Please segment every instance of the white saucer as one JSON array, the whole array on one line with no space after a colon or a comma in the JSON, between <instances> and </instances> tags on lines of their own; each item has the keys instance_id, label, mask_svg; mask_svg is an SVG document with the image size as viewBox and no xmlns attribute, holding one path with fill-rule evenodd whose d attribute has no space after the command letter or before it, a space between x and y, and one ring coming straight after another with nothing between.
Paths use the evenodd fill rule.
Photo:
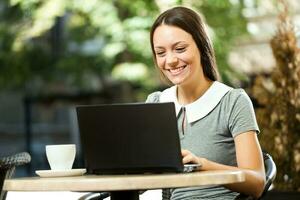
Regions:
<instances>
[{"instance_id":1,"label":"white saucer","mask_svg":"<svg viewBox=\"0 0 300 200\"><path fill-rule=\"evenodd\" d=\"M70 170L36 170L35 173L41 177L54 177L71 176L79 176L84 174L85 172L86 174L86 169L72 169Z\"/></svg>"}]
</instances>

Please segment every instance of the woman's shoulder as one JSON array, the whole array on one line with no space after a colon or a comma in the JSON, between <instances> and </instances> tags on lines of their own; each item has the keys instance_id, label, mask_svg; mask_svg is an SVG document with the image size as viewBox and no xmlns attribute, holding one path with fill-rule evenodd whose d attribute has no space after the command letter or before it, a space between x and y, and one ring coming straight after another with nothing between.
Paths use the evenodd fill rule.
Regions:
<instances>
[{"instance_id":1,"label":"woman's shoulder","mask_svg":"<svg viewBox=\"0 0 300 200\"><path fill-rule=\"evenodd\" d=\"M156 103L160 102L160 96L162 92L160 91L154 91L156 92L151 92L153 93L149 94L146 100L146 103Z\"/></svg>"},{"instance_id":2,"label":"woman's shoulder","mask_svg":"<svg viewBox=\"0 0 300 200\"><path fill-rule=\"evenodd\" d=\"M149 94L147 98L146 103L152 103L165 102L169 102L174 100L174 95L176 91L176 87L174 86L167 88L162 91L156 91Z\"/></svg>"},{"instance_id":3,"label":"woman's shoulder","mask_svg":"<svg viewBox=\"0 0 300 200\"><path fill-rule=\"evenodd\" d=\"M231 90L230 90L228 94L229 94L230 97L235 98L249 98L248 94L246 92L243 88L235 88Z\"/></svg>"},{"instance_id":4,"label":"woman's shoulder","mask_svg":"<svg viewBox=\"0 0 300 200\"><path fill-rule=\"evenodd\" d=\"M233 88L235 89L231 89L227 94L224 99L227 103L232 104L240 103L245 104L252 104L252 102L249 96L244 89L240 88Z\"/></svg>"}]
</instances>

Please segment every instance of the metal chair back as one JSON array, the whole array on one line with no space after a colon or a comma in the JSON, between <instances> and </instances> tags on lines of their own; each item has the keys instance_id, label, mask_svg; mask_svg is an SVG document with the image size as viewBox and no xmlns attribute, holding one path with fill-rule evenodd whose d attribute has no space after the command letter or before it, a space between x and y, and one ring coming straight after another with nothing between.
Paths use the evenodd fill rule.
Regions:
<instances>
[{"instance_id":1,"label":"metal chair back","mask_svg":"<svg viewBox=\"0 0 300 200\"><path fill-rule=\"evenodd\" d=\"M19 153L9 156L0 158L0 200L5 200L7 192L2 190L5 179L11 178L12 177L16 167L17 166L29 163L31 160L31 156L26 152L21 152L23 153Z\"/></svg>"}]
</instances>

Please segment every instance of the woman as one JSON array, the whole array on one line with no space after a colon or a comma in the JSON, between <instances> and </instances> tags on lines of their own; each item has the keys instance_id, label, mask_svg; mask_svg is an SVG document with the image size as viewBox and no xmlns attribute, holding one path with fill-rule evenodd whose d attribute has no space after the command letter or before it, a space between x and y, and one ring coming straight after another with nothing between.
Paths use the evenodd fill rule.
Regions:
<instances>
[{"instance_id":1,"label":"woman","mask_svg":"<svg viewBox=\"0 0 300 200\"><path fill-rule=\"evenodd\" d=\"M242 89L234 89L217 81L217 72L214 54L210 41L205 31L204 26L199 15L192 10L184 7L176 7L166 11L159 15L152 27L150 35L151 45L155 63L161 74L172 86L161 92L154 92L148 96L147 102L174 102L178 120L178 125L182 149L183 163L197 163L202 165L201 170L231 170L238 169L244 171L246 178L245 182L220 186L204 187L180 188L172 190L172 199L233 199L240 193L258 198L263 191L265 180L264 165L260 146L257 137L259 130L256 120L254 110L250 99Z\"/></svg>"}]
</instances>

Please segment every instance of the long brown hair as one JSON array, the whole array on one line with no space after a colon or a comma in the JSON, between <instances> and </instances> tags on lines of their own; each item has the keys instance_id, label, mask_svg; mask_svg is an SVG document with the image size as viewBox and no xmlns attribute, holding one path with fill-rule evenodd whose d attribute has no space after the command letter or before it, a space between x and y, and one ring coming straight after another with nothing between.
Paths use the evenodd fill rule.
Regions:
<instances>
[{"instance_id":1,"label":"long brown hair","mask_svg":"<svg viewBox=\"0 0 300 200\"><path fill-rule=\"evenodd\" d=\"M198 48L200 53L201 63L203 68L203 72L206 77L211 80L214 81L218 80L218 74L214 52L209 38L205 30L204 25L199 14L192 10L188 8L179 6L180 7L175 7L167 10L160 14L155 21L152 26L150 33L150 39L153 56L156 64L156 59L153 42L153 36L155 31L157 27L163 24L173 26L180 28L190 34L191 34ZM163 77L168 80L164 75Z\"/></svg>"}]
</instances>

